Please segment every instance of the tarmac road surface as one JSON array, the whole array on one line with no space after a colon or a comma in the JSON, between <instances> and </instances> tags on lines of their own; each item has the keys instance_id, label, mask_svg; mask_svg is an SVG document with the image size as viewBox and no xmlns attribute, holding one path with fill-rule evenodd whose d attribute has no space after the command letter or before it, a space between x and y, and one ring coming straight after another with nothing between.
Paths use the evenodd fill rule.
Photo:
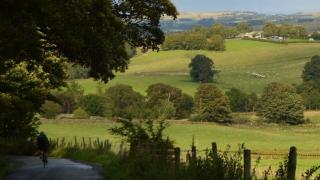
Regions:
<instances>
[{"instance_id":1,"label":"tarmac road surface","mask_svg":"<svg viewBox=\"0 0 320 180\"><path fill-rule=\"evenodd\" d=\"M98 180L102 179L100 173L102 168L96 165L91 165L83 163L75 162L67 159L63 159L49 158L47 166L44 168L41 160L39 157L23 156L10 156L9 159L16 165L16 169L5 179L8 180Z\"/></svg>"}]
</instances>

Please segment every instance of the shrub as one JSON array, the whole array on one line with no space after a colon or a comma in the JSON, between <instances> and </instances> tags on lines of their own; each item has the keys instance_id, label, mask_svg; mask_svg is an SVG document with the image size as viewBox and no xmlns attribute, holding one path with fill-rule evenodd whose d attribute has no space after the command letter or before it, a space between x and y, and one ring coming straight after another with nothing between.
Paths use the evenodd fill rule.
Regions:
<instances>
[{"instance_id":1,"label":"shrub","mask_svg":"<svg viewBox=\"0 0 320 180\"><path fill-rule=\"evenodd\" d=\"M81 119L85 119L90 117L89 114L82 108L80 107L76 109L73 113L73 117L76 118Z\"/></svg>"},{"instance_id":2,"label":"shrub","mask_svg":"<svg viewBox=\"0 0 320 180\"><path fill-rule=\"evenodd\" d=\"M198 118L197 116L196 120L216 122L226 122L230 121L230 115L231 111L230 109L229 100L222 92L222 91L215 86L210 84L203 84L201 85L200 85L195 95L195 113L196 111Z\"/></svg>"},{"instance_id":3,"label":"shrub","mask_svg":"<svg viewBox=\"0 0 320 180\"><path fill-rule=\"evenodd\" d=\"M98 95L93 94L89 94L89 95L84 96L81 101L81 105L88 114L92 116L99 116L104 117L110 115L110 109L108 109L107 101L106 98L103 97Z\"/></svg>"},{"instance_id":4,"label":"shrub","mask_svg":"<svg viewBox=\"0 0 320 180\"><path fill-rule=\"evenodd\" d=\"M68 63L67 64L67 69L66 67L67 73L67 75L68 79L72 80L77 79L85 79L89 77L89 73L90 69L82 66L78 64Z\"/></svg>"},{"instance_id":5,"label":"shrub","mask_svg":"<svg viewBox=\"0 0 320 180\"><path fill-rule=\"evenodd\" d=\"M225 49L225 42L224 38L220 35L214 35L208 39L208 43L207 48L209 50L220 51L224 51Z\"/></svg>"},{"instance_id":6,"label":"shrub","mask_svg":"<svg viewBox=\"0 0 320 180\"><path fill-rule=\"evenodd\" d=\"M277 83L272 83L266 87L263 93L259 102L258 108L257 115L266 119L269 121L279 123L300 124L304 122L304 112L305 108L302 97L296 93L293 87Z\"/></svg>"},{"instance_id":7,"label":"shrub","mask_svg":"<svg viewBox=\"0 0 320 180\"><path fill-rule=\"evenodd\" d=\"M52 101L44 101L46 102L42 105L41 109L41 113L40 113L42 117L49 119L53 119L62 112L62 108L59 104Z\"/></svg>"},{"instance_id":8,"label":"shrub","mask_svg":"<svg viewBox=\"0 0 320 180\"><path fill-rule=\"evenodd\" d=\"M114 86L107 89L105 94L110 104L110 107L112 112L112 116L116 117L120 117L128 119L139 118L142 116L144 105L144 97L139 93L134 91L131 86L118 84L120 85L118 85Z\"/></svg>"},{"instance_id":9,"label":"shrub","mask_svg":"<svg viewBox=\"0 0 320 180\"><path fill-rule=\"evenodd\" d=\"M191 77L193 81L198 82L205 83L212 82L215 74L217 72L213 69L215 68L214 65L213 61L209 58L203 55L197 55L192 59L190 64L189 65L190 69L191 67L190 73L190 77Z\"/></svg>"}]
</instances>

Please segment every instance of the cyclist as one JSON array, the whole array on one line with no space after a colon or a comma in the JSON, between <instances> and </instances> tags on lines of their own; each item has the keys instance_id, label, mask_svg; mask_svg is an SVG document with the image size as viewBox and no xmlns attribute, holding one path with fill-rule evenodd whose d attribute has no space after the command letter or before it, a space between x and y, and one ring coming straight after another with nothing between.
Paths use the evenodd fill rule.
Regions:
<instances>
[{"instance_id":1,"label":"cyclist","mask_svg":"<svg viewBox=\"0 0 320 180\"><path fill-rule=\"evenodd\" d=\"M48 162L47 158L47 154L49 147L49 141L47 137L44 132L40 132L40 133L37 138L37 142L38 148L42 153L42 156L40 157L44 163L45 164L49 163Z\"/></svg>"}]
</instances>

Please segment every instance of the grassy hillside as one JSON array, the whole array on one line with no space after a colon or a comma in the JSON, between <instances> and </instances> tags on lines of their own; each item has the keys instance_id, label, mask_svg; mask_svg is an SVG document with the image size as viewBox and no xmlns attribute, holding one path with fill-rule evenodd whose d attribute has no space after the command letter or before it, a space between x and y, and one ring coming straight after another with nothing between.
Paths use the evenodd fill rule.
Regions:
<instances>
[{"instance_id":1,"label":"grassy hillside","mask_svg":"<svg viewBox=\"0 0 320 180\"><path fill-rule=\"evenodd\" d=\"M320 136L320 128L317 124L302 126L281 126L277 125L259 126L236 126L224 126L212 123L206 124L193 124L186 122L179 123L171 122L171 126L167 129L166 133L170 138L174 140L175 144L183 150L189 150L192 142L192 137L195 136L195 143L199 151L210 147L211 142L217 142L220 150L225 150L227 145L231 145L232 149L236 149L238 144L245 143L245 146L256 152L271 154L284 154L288 152L289 147L294 145L298 148L298 152L304 154L319 154L319 148L320 144L319 140ZM119 138L111 135L108 129L116 124L110 123L97 122L93 123L89 121L81 121L69 122L57 120L43 123L40 127L40 131L44 131L52 138L60 138L65 137L68 141L72 141L75 135L79 138L83 137L88 138L88 137L113 140L112 141L118 148L120 140ZM298 156L298 168L299 174L306 169L314 165L318 164L319 157L313 157ZM271 164L275 168L284 157L282 155L278 156L272 156L263 156L262 159L261 164L264 170ZM305 115L314 121L319 123L320 119L320 112L307 112ZM256 157L253 157L252 161L253 165Z\"/></svg>"},{"instance_id":2,"label":"grassy hillside","mask_svg":"<svg viewBox=\"0 0 320 180\"><path fill-rule=\"evenodd\" d=\"M226 45L228 49L224 52L200 51L171 51L149 52L145 54L139 55L132 59L128 69L126 73L120 74L106 86L111 86L115 84L122 83L131 85L139 92L144 93L147 86L153 83L162 82L181 88L185 93L193 94L197 88L198 84L190 81L188 64L190 63L190 59L197 54L203 54L208 56L213 59L217 69L221 71L215 79L214 83L225 90L235 87L242 89L248 92L255 92L260 93L267 84L275 81L292 84L293 83L299 83L301 80L300 76L304 65L313 55L320 54L320 44L316 43L299 43L286 45L262 42L243 40L227 40ZM80 80L80 83L85 87L86 93L91 93L95 92L96 84L93 80ZM256 73L266 76L266 78L257 78L251 74Z\"/></svg>"}]
</instances>

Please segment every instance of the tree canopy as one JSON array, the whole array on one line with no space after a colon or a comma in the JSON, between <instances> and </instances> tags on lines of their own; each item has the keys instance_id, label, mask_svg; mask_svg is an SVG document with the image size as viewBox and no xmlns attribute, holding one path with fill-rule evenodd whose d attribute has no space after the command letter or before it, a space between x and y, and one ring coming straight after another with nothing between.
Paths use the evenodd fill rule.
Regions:
<instances>
[{"instance_id":1,"label":"tree canopy","mask_svg":"<svg viewBox=\"0 0 320 180\"><path fill-rule=\"evenodd\" d=\"M304 122L304 112L305 108L303 100L301 96L297 94L295 89L291 86L281 84L277 83L272 83L264 89L263 93L259 102L257 114L262 117L269 121L279 123L300 124Z\"/></svg>"},{"instance_id":2,"label":"tree canopy","mask_svg":"<svg viewBox=\"0 0 320 180\"><path fill-rule=\"evenodd\" d=\"M212 82L215 74L216 73L213 61L209 58L203 55L196 55L191 61L191 62L189 65L190 69L191 67L190 74L190 75L193 81L198 82L205 83Z\"/></svg>"},{"instance_id":3,"label":"tree canopy","mask_svg":"<svg viewBox=\"0 0 320 180\"><path fill-rule=\"evenodd\" d=\"M304 70L302 76L302 77L305 82L308 81L312 81L316 82L320 87L320 56L317 55L312 57L310 62L307 62L304 68Z\"/></svg>"},{"instance_id":4,"label":"tree canopy","mask_svg":"<svg viewBox=\"0 0 320 180\"><path fill-rule=\"evenodd\" d=\"M28 138L36 133L37 121L34 116L40 109L41 105L51 96L50 91L65 84L66 74L64 70L65 62L75 63L90 69L89 74L92 78L100 79L106 82L114 77L116 71L125 71L129 62L129 56L126 49L126 44L135 47L157 50L159 45L164 41L164 34L160 28L160 18L165 15L176 18L177 12L175 7L170 0L76 0L72 1L56 0L3 0L0 4L0 106L0 136L16 136Z\"/></svg>"}]
</instances>

